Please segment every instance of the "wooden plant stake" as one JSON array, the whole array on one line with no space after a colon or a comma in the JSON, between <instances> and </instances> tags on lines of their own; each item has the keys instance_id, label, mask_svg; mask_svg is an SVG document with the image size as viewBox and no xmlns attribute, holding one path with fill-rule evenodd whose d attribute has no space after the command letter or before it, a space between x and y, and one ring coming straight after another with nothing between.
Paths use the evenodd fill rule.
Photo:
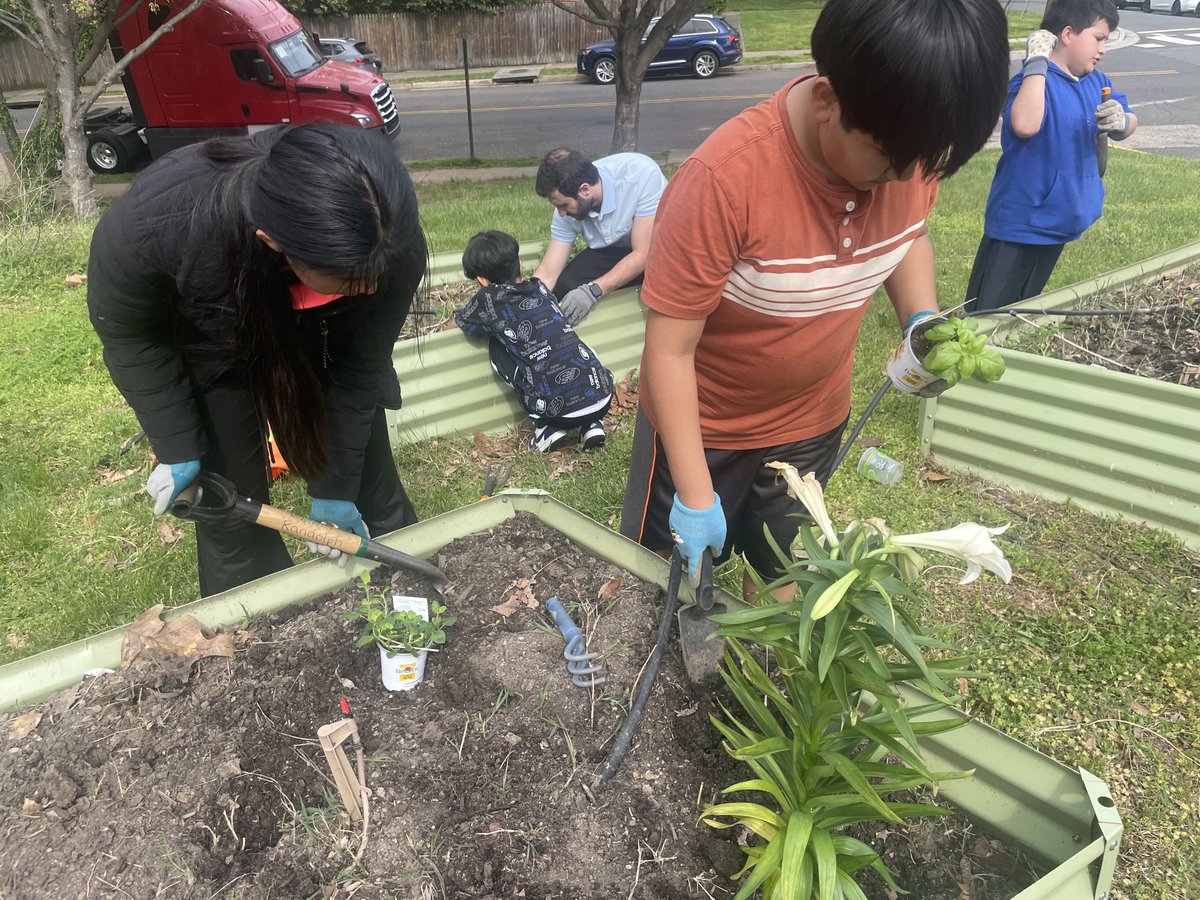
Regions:
<instances>
[{"instance_id":1,"label":"wooden plant stake","mask_svg":"<svg viewBox=\"0 0 1200 900\"><path fill-rule=\"evenodd\" d=\"M348 741L352 749L357 749L361 761L361 747L358 740L358 731L356 722L352 717L321 726L318 730L317 735L344 805L354 822L359 822L364 817L360 802L366 790L365 786L356 775L347 755L345 745Z\"/></svg>"}]
</instances>

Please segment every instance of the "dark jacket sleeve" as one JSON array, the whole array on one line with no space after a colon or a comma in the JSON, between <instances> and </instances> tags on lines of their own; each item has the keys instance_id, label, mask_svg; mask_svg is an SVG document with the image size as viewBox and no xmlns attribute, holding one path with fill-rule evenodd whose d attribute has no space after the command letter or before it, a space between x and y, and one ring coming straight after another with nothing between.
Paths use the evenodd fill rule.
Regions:
<instances>
[{"instance_id":1,"label":"dark jacket sleeve","mask_svg":"<svg viewBox=\"0 0 1200 900\"><path fill-rule=\"evenodd\" d=\"M389 277L375 295L338 300L336 309L305 324L302 329L320 344L313 351L325 389L326 427L330 464L325 474L308 482L310 497L357 500L366 448L378 406L398 410L402 398L393 363L393 352L424 270L422 265L410 271L400 271Z\"/></svg>"},{"instance_id":2,"label":"dark jacket sleeve","mask_svg":"<svg viewBox=\"0 0 1200 900\"><path fill-rule=\"evenodd\" d=\"M185 364L175 338L177 309L174 275L164 270L163 261L150 252L147 228L163 226L162 221L147 222L137 197L128 197L106 212L95 229L90 251L87 298L90 320L102 343L104 360L114 383L129 404L161 461L171 463L200 458L208 449Z\"/></svg>"}]
</instances>

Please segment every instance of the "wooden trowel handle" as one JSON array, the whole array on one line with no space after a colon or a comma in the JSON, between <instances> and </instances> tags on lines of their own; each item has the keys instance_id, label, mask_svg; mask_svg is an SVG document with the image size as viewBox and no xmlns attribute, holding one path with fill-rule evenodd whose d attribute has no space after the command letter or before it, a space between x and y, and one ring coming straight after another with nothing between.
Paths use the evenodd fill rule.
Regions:
<instances>
[{"instance_id":1,"label":"wooden trowel handle","mask_svg":"<svg viewBox=\"0 0 1200 900\"><path fill-rule=\"evenodd\" d=\"M294 536L303 540L332 547L350 555L363 555L368 539L351 532L290 513L268 505L261 504L254 522L259 525Z\"/></svg>"}]
</instances>

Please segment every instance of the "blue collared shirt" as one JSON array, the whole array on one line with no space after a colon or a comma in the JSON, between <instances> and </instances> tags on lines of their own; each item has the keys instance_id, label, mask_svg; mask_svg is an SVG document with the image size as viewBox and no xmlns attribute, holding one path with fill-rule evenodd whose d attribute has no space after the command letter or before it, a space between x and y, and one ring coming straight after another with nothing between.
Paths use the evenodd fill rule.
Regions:
<instances>
[{"instance_id":1,"label":"blue collared shirt","mask_svg":"<svg viewBox=\"0 0 1200 900\"><path fill-rule=\"evenodd\" d=\"M613 246L629 246L634 219L654 215L667 182L657 164L647 156L637 153L620 153L596 160L595 165L600 175L602 198L600 209L591 211L583 221L554 212L551 225L551 239L573 244L577 236L582 235L588 247L595 249Z\"/></svg>"}]
</instances>

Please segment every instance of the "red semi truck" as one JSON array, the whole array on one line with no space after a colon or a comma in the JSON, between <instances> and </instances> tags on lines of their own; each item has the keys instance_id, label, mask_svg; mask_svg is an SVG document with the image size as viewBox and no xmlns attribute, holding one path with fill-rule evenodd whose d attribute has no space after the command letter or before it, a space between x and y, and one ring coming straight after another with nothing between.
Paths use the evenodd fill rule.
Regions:
<instances>
[{"instance_id":1,"label":"red semi truck","mask_svg":"<svg viewBox=\"0 0 1200 900\"><path fill-rule=\"evenodd\" d=\"M325 58L296 18L274 0L207 0L161 37L126 69L122 79L131 108L97 107L87 115L88 163L94 172L115 173L133 168L148 155L155 158L173 149L212 137L247 134L279 123L337 122L377 129L392 138L400 132L399 114L390 87L377 73ZM187 0L161 0L153 6L144 0L124 0L116 15L120 23L110 41L116 59L138 46L188 4Z\"/></svg>"}]
</instances>

